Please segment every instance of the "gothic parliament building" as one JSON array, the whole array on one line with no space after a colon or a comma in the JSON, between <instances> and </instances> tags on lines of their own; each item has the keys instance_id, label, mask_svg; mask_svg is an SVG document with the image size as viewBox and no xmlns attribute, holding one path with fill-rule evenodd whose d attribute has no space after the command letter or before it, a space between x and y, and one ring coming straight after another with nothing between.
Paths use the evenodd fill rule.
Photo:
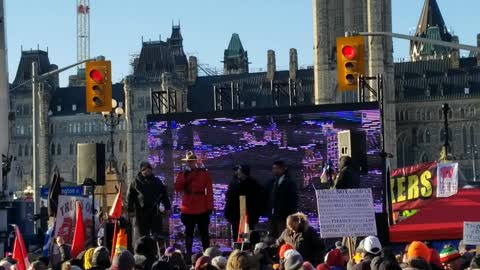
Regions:
<instances>
[{"instance_id":1,"label":"gothic parliament building","mask_svg":"<svg viewBox=\"0 0 480 270\"><path fill-rule=\"evenodd\" d=\"M275 51L268 51L267 72L249 72L248 52L243 47L238 34L233 34L224 55L224 69L222 73L199 76L199 66L195 57L185 55L180 26L173 26L171 36L166 40L142 42L141 52L133 61L133 72L119 83L113 84L113 96L127 112L115 130L114 144L118 170L123 180L131 181L137 172L140 162L147 159L148 155L146 116L152 112L151 91L170 90L176 93L176 111L206 112L214 110L214 89L236 84L242 98L238 107L246 109L272 106L271 90L266 82L273 79L280 82L294 81L298 87L297 105L314 105L314 72L313 68L299 69L296 49L290 49L288 70L276 70ZM431 45L412 42L410 46L410 60L394 63L396 127L396 160L399 167L438 159L444 139L442 104L448 103L452 109L448 116L450 124L451 152L454 159L460 162L461 180L470 180L479 173L473 171L478 156L477 151L480 109L480 56L472 54L467 57L461 57L459 51ZM111 153L109 129L104 123L100 114L85 113L85 91L78 74L72 77L68 87L59 87L58 77L41 84L40 108L46 115L40 122L40 184L47 185L57 171L67 182L76 183L76 143L106 143L106 157ZM15 190L22 190L32 183L32 101L31 86L25 85L10 92L11 107L14 112L11 122L11 152L15 158L10 175L16 184ZM414 35L459 43L459 38L449 33L436 0L426 0ZM58 67L50 62L48 52L40 50L22 51L15 79L10 85L11 89L30 79L32 62L37 61L41 75ZM280 106L288 105L288 100L280 100ZM480 37L476 46L480 46Z\"/></svg>"}]
</instances>

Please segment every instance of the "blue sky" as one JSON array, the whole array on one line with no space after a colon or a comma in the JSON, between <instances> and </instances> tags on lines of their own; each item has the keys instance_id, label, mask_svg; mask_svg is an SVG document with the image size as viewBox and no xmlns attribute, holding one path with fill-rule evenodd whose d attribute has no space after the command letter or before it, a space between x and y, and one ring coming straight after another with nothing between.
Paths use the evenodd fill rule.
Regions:
<instances>
[{"instance_id":1,"label":"blue sky","mask_svg":"<svg viewBox=\"0 0 480 270\"><path fill-rule=\"evenodd\" d=\"M101 0L91 0L91 56L104 55L112 61L113 79L118 81L130 72L129 60L133 54L140 53L142 35L145 40L157 40L160 35L164 41L171 33L172 20L181 21L185 52L197 56L200 63L220 68L224 50L227 46L232 33L239 33L244 47L248 50L251 72L266 67L266 54L268 49L275 49L277 58L277 69L286 68L288 64L288 48L297 48L300 66L313 65L312 0L244 0L240 1L226 0L180 0L170 1L148 0L129 1ZM76 0L6 0L6 10L8 59L11 82L14 78L20 57L21 47L25 50L32 48L48 49L51 62L61 67L76 62L76 17L75 10ZM440 6L446 23L460 38L461 43L476 45L476 35L480 30L474 27L480 7L480 0L437 0ZM393 0L393 24L394 32L407 33L417 24L424 0ZM396 59L408 57L408 42L395 40L394 49ZM61 84L66 85L73 71L62 73Z\"/></svg>"}]
</instances>

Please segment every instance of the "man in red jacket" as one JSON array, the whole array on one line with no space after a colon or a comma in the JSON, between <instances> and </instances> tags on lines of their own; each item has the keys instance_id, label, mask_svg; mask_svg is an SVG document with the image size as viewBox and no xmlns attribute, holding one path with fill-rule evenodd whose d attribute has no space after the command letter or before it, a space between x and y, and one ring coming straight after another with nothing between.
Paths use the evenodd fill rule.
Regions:
<instances>
[{"instance_id":1,"label":"man in red jacket","mask_svg":"<svg viewBox=\"0 0 480 270\"><path fill-rule=\"evenodd\" d=\"M186 157L181 160L186 162L186 166L183 171L178 174L175 183L175 189L177 193L182 193L181 220L185 227L185 231L186 239L185 239L187 258L190 258L192 251L194 231L197 225L200 233L203 249L206 250L210 245L209 228L210 220L210 216L214 208L213 203L213 191L212 180L207 170L197 166L197 157L192 151L188 151Z\"/></svg>"}]
</instances>

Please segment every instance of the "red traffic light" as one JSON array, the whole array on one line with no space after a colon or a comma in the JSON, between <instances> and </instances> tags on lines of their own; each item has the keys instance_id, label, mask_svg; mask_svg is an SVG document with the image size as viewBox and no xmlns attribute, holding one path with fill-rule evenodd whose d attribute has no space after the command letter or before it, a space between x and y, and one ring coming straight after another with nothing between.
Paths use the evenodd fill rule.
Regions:
<instances>
[{"instance_id":1,"label":"red traffic light","mask_svg":"<svg viewBox=\"0 0 480 270\"><path fill-rule=\"evenodd\" d=\"M342 53L344 57L350 60L354 59L356 57L357 53L354 47L349 45L347 45L342 48Z\"/></svg>"},{"instance_id":2,"label":"red traffic light","mask_svg":"<svg viewBox=\"0 0 480 270\"><path fill-rule=\"evenodd\" d=\"M97 69L94 69L90 71L89 75L92 80L98 83L103 81L105 77L105 74L101 71Z\"/></svg>"}]
</instances>

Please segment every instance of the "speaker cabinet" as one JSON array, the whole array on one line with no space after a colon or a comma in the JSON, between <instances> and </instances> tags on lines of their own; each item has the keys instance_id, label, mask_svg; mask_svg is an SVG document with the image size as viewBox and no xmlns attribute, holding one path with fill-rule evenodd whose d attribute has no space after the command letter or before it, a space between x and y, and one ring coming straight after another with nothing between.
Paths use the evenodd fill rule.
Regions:
<instances>
[{"instance_id":1,"label":"speaker cabinet","mask_svg":"<svg viewBox=\"0 0 480 270\"><path fill-rule=\"evenodd\" d=\"M363 173L368 173L367 162L367 144L365 132L361 132L346 130L337 133L338 145L338 154L339 158L343 156L348 156L352 158L352 165L358 170Z\"/></svg>"},{"instance_id":2,"label":"speaker cabinet","mask_svg":"<svg viewBox=\"0 0 480 270\"><path fill-rule=\"evenodd\" d=\"M105 144L85 143L87 144L77 144L77 184L81 185L87 177L93 179L96 185L105 185L105 172L106 168L105 151Z\"/></svg>"}]
</instances>

